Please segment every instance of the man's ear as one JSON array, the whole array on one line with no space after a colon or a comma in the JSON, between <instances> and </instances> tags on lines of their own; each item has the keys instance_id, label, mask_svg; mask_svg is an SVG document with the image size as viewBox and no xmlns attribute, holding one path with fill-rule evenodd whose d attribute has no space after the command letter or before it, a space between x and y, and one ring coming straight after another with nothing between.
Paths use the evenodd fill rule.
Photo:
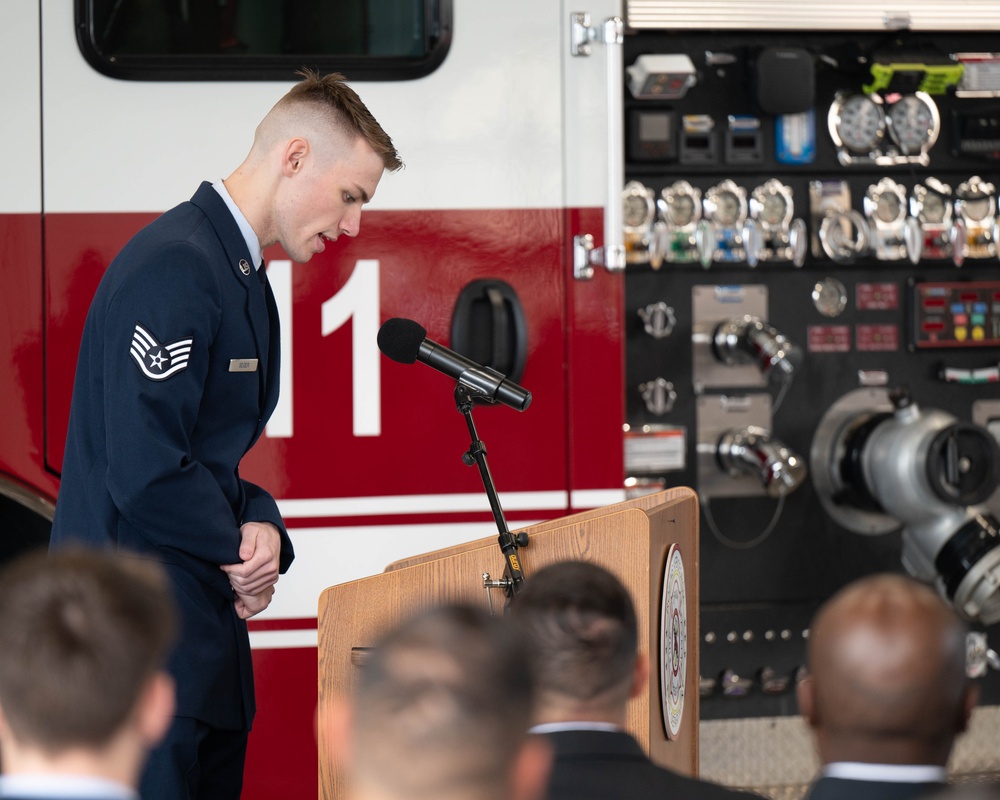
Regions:
<instances>
[{"instance_id":1,"label":"man's ear","mask_svg":"<svg viewBox=\"0 0 1000 800\"><path fill-rule=\"evenodd\" d=\"M510 769L510 800L541 800L546 796L550 777L553 755L553 748L551 743L544 735L528 734L519 752L515 757Z\"/></svg>"},{"instance_id":2,"label":"man's ear","mask_svg":"<svg viewBox=\"0 0 1000 800\"><path fill-rule=\"evenodd\" d=\"M301 171L302 163L301 163L310 152L310 145L308 141L299 137L295 137L287 142L282 151L281 172L285 177L289 177Z\"/></svg>"},{"instance_id":3,"label":"man's ear","mask_svg":"<svg viewBox=\"0 0 1000 800\"><path fill-rule=\"evenodd\" d=\"M629 693L629 700L639 696L644 691L648 684L650 667L649 662L649 658L647 654L638 654L636 658L632 682Z\"/></svg>"},{"instance_id":4,"label":"man's ear","mask_svg":"<svg viewBox=\"0 0 1000 800\"><path fill-rule=\"evenodd\" d=\"M353 759L353 738L351 732L353 724L353 708L349 700L344 697L338 696L330 700L325 718L325 738L327 746L325 755L336 765L344 767L350 764Z\"/></svg>"},{"instance_id":5,"label":"man's ear","mask_svg":"<svg viewBox=\"0 0 1000 800\"><path fill-rule=\"evenodd\" d=\"M811 675L807 674L797 682L795 689L799 712L803 716L810 727L815 728L818 726L819 722L815 696L815 684Z\"/></svg>"},{"instance_id":6,"label":"man's ear","mask_svg":"<svg viewBox=\"0 0 1000 800\"><path fill-rule=\"evenodd\" d=\"M148 746L153 747L161 741L172 724L176 703L176 691L174 679L164 671L153 674L140 696L138 712L138 721L140 733Z\"/></svg>"},{"instance_id":7,"label":"man's ear","mask_svg":"<svg viewBox=\"0 0 1000 800\"><path fill-rule=\"evenodd\" d=\"M956 733L964 733L967 729L974 707L978 704L980 697L980 685L972 680L968 680L966 685L962 700L962 703ZM0 724L2 724L2 718L0 718Z\"/></svg>"}]
</instances>

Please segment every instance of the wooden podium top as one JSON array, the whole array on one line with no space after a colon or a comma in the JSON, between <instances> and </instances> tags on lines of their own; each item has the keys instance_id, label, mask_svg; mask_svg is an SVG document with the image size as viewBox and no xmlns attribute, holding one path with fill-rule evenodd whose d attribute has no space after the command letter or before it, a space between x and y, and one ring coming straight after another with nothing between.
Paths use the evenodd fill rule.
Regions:
<instances>
[{"instance_id":1,"label":"wooden podium top","mask_svg":"<svg viewBox=\"0 0 1000 800\"><path fill-rule=\"evenodd\" d=\"M624 510L633 508L645 511L665 503L690 497L696 498L694 491L686 487L676 487L657 492L643 495L609 506L592 509L520 529L516 529L512 532L526 531L530 535L574 523L580 523ZM386 572L453 555L469 550L496 545L496 535L398 560L389 564L385 569Z\"/></svg>"}]
</instances>

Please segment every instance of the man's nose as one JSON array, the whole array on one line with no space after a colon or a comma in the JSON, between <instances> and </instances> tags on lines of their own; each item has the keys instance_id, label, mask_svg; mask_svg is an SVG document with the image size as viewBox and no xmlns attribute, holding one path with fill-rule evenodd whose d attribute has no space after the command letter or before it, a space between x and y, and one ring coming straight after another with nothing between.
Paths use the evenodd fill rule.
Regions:
<instances>
[{"instance_id":1,"label":"man's nose","mask_svg":"<svg viewBox=\"0 0 1000 800\"><path fill-rule=\"evenodd\" d=\"M341 221L340 229L343 234L352 237L356 237L360 230L360 224L361 210L359 206L356 210L349 211Z\"/></svg>"}]
</instances>

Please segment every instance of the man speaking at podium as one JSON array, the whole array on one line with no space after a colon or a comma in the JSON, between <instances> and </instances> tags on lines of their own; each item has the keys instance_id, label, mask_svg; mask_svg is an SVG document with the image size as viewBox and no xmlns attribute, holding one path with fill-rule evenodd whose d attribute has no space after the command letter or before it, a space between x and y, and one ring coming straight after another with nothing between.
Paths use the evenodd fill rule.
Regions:
<instances>
[{"instance_id":1,"label":"man speaking at podium","mask_svg":"<svg viewBox=\"0 0 1000 800\"><path fill-rule=\"evenodd\" d=\"M177 685L177 714L165 741L152 753L140 787L144 800L239 800L248 738L255 711L252 665L246 620L269 606L279 574L287 569L294 555L273 496L239 475L239 462L261 434L278 401L280 347L277 308L262 261L262 250L278 242L293 261L305 262L340 236L358 234L362 206L373 196L384 171L402 166L392 142L342 76L304 72L303 77L258 124L249 154L227 179L201 185L192 198L154 220L127 243L104 274L87 317L75 379L63 473L52 532L53 547L74 541L110 547L163 563L170 578L181 619L180 639L168 665Z\"/></svg>"}]
</instances>

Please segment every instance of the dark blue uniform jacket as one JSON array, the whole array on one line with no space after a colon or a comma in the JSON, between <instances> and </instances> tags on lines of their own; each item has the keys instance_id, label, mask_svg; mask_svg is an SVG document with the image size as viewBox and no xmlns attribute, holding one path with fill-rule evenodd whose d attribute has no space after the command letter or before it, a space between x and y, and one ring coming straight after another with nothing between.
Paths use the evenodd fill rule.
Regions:
<instances>
[{"instance_id":1,"label":"dark blue uniform jacket","mask_svg":"<svg viewBox=\"0 0 1000 800\"><path fill-rule=\"evenodd\" d=\"M86 321L76 373L62 477L52 532L53 547L76 541L111 546L162 562L172 577L183 630L169 666L178 686L177 715L193 717L221 728L249 729L254 714L253 681L246 624L235 615L231 585L219 565L239 563L240 525L251 520L275 523L282 535L281 572L287 569L294 555L274 499L261 488L239 477L238 463L260 435L278 400L279 330L276 304L262 267L258 276L236 221L212 185L203 183L191 200L163 214L129 241L110 265L99 286Z\"/></svg>"}]
</instances>

